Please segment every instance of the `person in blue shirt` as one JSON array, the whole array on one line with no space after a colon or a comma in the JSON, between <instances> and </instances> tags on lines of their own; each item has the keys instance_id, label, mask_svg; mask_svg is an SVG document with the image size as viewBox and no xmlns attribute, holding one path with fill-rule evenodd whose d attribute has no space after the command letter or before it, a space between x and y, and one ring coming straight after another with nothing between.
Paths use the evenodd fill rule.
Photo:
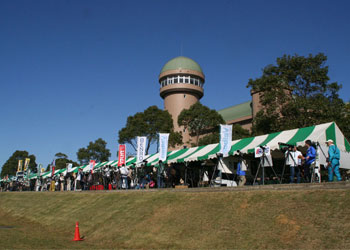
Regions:
<instances>
[{"instance_id":1,"label":"person in blue shirt","mask_svg":"<svg viewBox=\"0 0 350 250\"><path fill-rule=\"evenodd\" d=\"M306 140L305 143L306 148L307 146L307 150L305 158L304 171L304 176L305 182L310 182L311 178L310 167L315 165L316 153L316 151L312 144L310 140Z\"/></svg>"},{"instance_id":2,"label":"person in blue shirt","mask_svg":"<svg viewBox=\"0 0 350 250\"><path fill-rule=\"evenodd\" d=\"M246 182L246 169L247 171L245 164L244 165L242 161L239 161L237 165L237 171L236 173L239 177L239 181L238 186L244 186Z\"/></svg>"},{"instance_id":3,"label":"person in blue shirt","mask_svg":"<svg viewBox=\"0 0 350 250\"><path fill-rule=\"evenodd\" d=\"M329 147L328 150L328 156L329 154L328 163L328 178L330 183L331 181L332 183L334 174L336 175L337 179L337 181L341 181L341 178L342 180L339 170L340 162L340 151L334 144L333 140L330 139L326 141L327 146Z\"/></svg>"}]
</instances>

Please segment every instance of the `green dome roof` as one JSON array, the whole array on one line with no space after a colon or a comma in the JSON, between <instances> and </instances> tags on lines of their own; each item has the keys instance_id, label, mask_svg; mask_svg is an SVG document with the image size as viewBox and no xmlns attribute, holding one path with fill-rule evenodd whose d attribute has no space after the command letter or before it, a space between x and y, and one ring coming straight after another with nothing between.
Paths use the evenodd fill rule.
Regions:
<instances>
[{"instance_id":1,"label":"green dome roof","mask_svg":"<svg viewBox=\"0 0 350 250\"><path fill-rule=\"evenodd\" d=\"M175 58L174 58L167 62L163 67L160 73L171 70L184 69L193 70L199 72L203 74L202 70L198 63L191 59L187 57L180 56Z\"/></svg>"}]
</instances>

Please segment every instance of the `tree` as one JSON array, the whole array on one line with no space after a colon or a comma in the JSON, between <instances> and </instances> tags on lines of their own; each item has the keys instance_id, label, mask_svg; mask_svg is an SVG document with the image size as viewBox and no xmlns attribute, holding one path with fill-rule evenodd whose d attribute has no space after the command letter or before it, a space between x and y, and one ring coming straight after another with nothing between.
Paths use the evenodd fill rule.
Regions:
<instances>
[{"instance_id":1,"label":"tree","mask_svg":"<svg viewBox=\"0 0 350 250\"><path fill-rule=\"evenodd\" d=\"M55 156L56 159L66 159L69 157L65 154L60 152L58 153L56 153Z\"/></svg>"},{"instance_id":2,"label":"tree","mask_svg":"<svg viewBox=\"0 0 350 250\"><path fill-rule=\"evenodd\" d=\"M171 116L168 111L161 110L156 106L150 106L143 112L139 112L134 115L127 118L127 122L125 127L118 131L119 138L118 142L121 144L127 143L132 146L135 151L137 150L137 136L147 136L146 154L148 154L149 149L151 145L158 142L158 133L170 133L169 142L170 146L174 146L182 143L182 134L173 131L173 121Z\"/></svg>"},{"instance_id":3,"label":"tree","mask_svg":"<svg viewBox=\"0 0 350 250\"><path fill-rule=\"evenodd\" d=\"M327 58L324 54L320 53L314 56L310 54L308 57L293 55L295 56L285 55L276 61L277 65L270 65L264 68L262 76L254 80L250 79L247 86L254 92L260 92L261 104L263 108L256 116L253 122L253 132L256 134L269 133L283 130L309 126L326 122L335 121L341 125L344 118L343 112L345 105L342 99L339 98L338 92L342 87L335 82L329 83L328 68L325 64Z\"/></svg>"},{"instance_id":4,"label":"tree","mask_svg":"<svg viewBox=\"0 0 350 250\"><path fill-rule=\"evenodd\" d=\"M78 163L73 161L73 160L68 159L68 156L65 154L60 152L55 154L55 169L61 169L66 168L68 163L72 163L74 167L79 165Z\"/></svg>"},{"instance_id":5,"label":"tree","mask_svg":"<svg viewBox=\"0 0 350 250\"><path fill-rule=\"evenodd\" d=\"M212 110L198 102L197 102L188 109L183 110L178 117L178 125L183 127L188 130L190 135L195 138L195 143L191 143L195 146L198 146L200 141L200 136L205 135L202 139L201 143L205 142L205 143L216 140L218 138L214 135L210 135L213 133L219 133L219 124L225 124L225 122L221 115L215 110Z\"/></svg>"},{"instance_id":6,"label":"tree","mask_svg":"<svg viewBox=\"0 0 350 250\"><path fill-rule=\"evenodd\" d=\"M110 156L111 156L110 150L106 148L107 143L102 139L100 138L94 142L90 142L89 145L85 148L80 148L77 153L77 158L81 165L88 164L90 160L94 160L98 162L101 162L108 161Z\"/></svg>"},{"instance_id":7,"label":"tree","mask_svg":"<svg viewBox=\"0 0 350 250\"><path fill-rule=\"evenodd\" d=\"M36 172L36 169L37 165L35 161L36 161L36 159L35 155L28 155L30 154L26 151L24 151L16 150L12 155L5 163L2 167L1 173L1 177L3 177L7 175L15 175L17 171L18 166L18 162L19 160L23 160L23 163L22 168L23 170L25 159L26 158L30 158L29 168L32 172Z\"/></svg>"}]
</instances>

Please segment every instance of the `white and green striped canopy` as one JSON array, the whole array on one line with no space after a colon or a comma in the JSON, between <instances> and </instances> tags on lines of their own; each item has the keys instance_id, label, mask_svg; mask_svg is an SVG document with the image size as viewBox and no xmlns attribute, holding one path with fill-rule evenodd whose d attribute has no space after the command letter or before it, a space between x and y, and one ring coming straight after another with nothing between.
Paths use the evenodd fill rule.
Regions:
<instances>
[{"instance_id":1,"label":"white and green striped canopy","mask_svg":"<svg viewBox=\"0 0 350 250\"><path fill-rule=\"evenodd\" d=\"M350 149L350 145L338 127L334 122L327 123L303 128L289 130L253 137L246 138L232 141L231 149L229 155L237 154L239 151L243 153L253 153L255 148L261 146L270 146L271 150L280 149L279 142L296 145L304 145L305 140L309 140L317 142L321 144L324 151L328 150L323 146L325 141L329 139L332 139L341 151L344 159L349 156ZM195 161L200 161L215 158L220 149L220 143L183 149L168 152L167 160L163 163L173 164L171 163L179 163ZM147 165L153 166L158 164L158 153L147 156ZM132 161L136 162L134 157Z\"/></svg>"},{"instance_id":2,"label":"white and green striped canopy","mask_svg":"<svg viewBox=\"0 0 350 250\"><path fill-rule=\"evenodd\" d=\"M299 146L300 145L304 145L305 140L309 140L320 143L324 152L328 152L324 142L329 139L332 139L341 152L341 167L344 168L350 169L350 144L338 127L334 122L302 128L283 131L259 136L246 138L232 141L231 149L228 155L233 155L238 154L238 151L245 153L253 153L255 148L261 146L269 146L273 150L280 148L279 144L280 142ZM167 159L164 163L170 164L190 162L195 161L199 161L216 158L220 150L220 143L203 146L169 151L167 155ZM148 166L154 166L158 165L159 159L159 153L155 153L146 156L145 158ZM96 164L95 169L98 169L106 165L116 166L119 162L116 160ZM130 166L136 163L136 157L131 157L126 161L126 165ZM85 165L80 167L74 168L75 173L79 168L83 168L85 172L89 170L88 165ZM325 163L325 158L320 157L321 164ZM49 176L50 171L42 175L44 176Z\"/></svg>"},{"instance_id":3,"label":"white and green striped canopy","mask_svg":"<svg viewBox=\"0 0 350 250\"><path fill-rule=\"evenodd\" d=\"M343 168L350 168L350 144L338 127L334 122L327 123L303 128L289 130L253 137L246 138L232 141L231 149L229 155L237 154L239 151L243 153L253 153L256 147L268 145L272 150L280 149L279 142L296 145L304 145L305 140L309 140L320 143L324 152L327 152L324 142L329 139L333 140L342 153L341 164ZM176 150L168 153L167 161L165 163L171 164L172 163L179 163L195 161L200 161L215 158L220 149L220 143L184 149ZM148 165L156 165L158 162L158 154L153 154L148 161Z\"/></svg>"}]
</instances>

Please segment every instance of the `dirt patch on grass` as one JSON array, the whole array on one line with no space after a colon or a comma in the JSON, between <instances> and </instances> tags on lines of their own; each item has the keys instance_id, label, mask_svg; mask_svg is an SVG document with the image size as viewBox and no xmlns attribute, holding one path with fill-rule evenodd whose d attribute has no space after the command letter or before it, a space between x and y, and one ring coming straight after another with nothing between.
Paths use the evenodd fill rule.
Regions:
<instances>
[{"instance_id":1,"label":"dirt patch on grass","mask_svg":"<svg viewBox=\"0 0 350 250\"><path fill-rule=\"evenodd\" d=\"M277 216L276 220L277 224L281 225L284 229L282 233L281 234L281 240L283 244L289 244L293 243L297 236L300 231L300 227L295 220L294 220L287 218L287 216L283 214Z\"/></svg>"}]
</instances>

